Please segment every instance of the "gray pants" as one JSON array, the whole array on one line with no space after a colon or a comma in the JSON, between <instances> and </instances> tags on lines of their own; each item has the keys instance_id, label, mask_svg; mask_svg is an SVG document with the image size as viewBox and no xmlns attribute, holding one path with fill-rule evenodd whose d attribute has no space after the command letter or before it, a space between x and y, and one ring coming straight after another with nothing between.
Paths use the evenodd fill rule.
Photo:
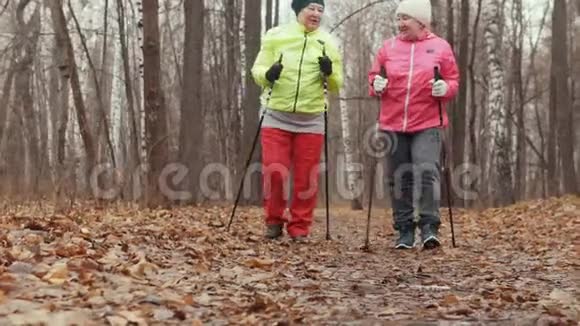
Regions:
<instances>
[{"instance_id":1,"label":"gray pants","mask_svg":"<svg viewBox=\"0 0 580 326\"><path fill-rule=\"evenodd\" d=\"M394 229L399 230L414 227L415 212L413 204L417 204L419 213L419 227L426 225L431 225L438 228L440 224L439 208L440 204L440 164L441 142L441 130L434 128L414 133L406 133L384 132L393 146L387 156L387 174L393 212Z\"/></svg>"}]
</instances>

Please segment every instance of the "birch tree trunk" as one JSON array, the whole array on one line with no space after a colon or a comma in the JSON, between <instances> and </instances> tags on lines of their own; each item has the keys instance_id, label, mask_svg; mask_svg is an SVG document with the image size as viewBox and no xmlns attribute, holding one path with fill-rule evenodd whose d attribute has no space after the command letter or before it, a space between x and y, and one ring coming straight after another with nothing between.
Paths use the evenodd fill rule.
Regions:
<instances>
[{"instance_id":1,"label":"birch tree trunk","mask_svg":"<svg viewBox=\"0 0 580 326\"><path fill-rule=\"evenodd\" d=\"M121 78L123 71L123 62L119 42L115 41L112 44L112 51L113 55L112 60L112 75L113 77L111 95L110 93L111 113L111 140L114 151L114 156L117 160L117 166L123 166L126 164L126 160L122 155L122 144L121 140L122 130L122 120L124 110L123 107L123 81Z\"/></svg>"},{"instance_id":2,"label":"birch tree trunk","mask_svg":"<svg viewBox=\"0 0 580 326\"><path fill-rule=\"evenodd\" d=\"M489 0L486 10L486 27L484 33L486 47L488 58L488 68L490 75L489 85L488 104L489 108L487 117L491 139L490 147L491 157L490 162L497 174L497 182L493 183L497 185L497 189L492 190L494 200L497 205L503 206L514 202L512 182L512 174L509 159L510 150L507 129L507 120L504 96L504 68L502 65L502 35L501 33L503 22L499 0Z\"/></svg>"},{"instance_id":3,"label":"birch tree trunk","mask_svg":"<svg viewBox=\"0 0 580 326\"><path fill-rule=\"evenodd\" d=\"M362 183L362 177L360 169L356 168L355 163L359 161L356 158L356 148L354 144L354 136L351 128L351 120L349 116L348 108L346 100L341 99L339 102L340 108L342 139L344 148L345 158L347 187L349 194L348 200L351 200L351 208L355 210L360 210L363 208L362 201L362 192L360 188ZM341 88L339 96L341 98L345 98L345 88Z\"/></svg>"}]
</instances>

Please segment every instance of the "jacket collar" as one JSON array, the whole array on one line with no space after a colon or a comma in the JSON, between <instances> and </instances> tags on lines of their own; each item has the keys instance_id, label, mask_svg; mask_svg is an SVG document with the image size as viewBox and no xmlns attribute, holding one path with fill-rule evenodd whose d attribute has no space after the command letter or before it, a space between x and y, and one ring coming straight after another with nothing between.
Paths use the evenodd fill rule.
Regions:
<instances>
[{"instance_id":1,"label":"jacket collar","mask_svg":"<svg viewBox=\"0 0 580 326\"><path fill-rule=\"evenodd\" d=\"M426 32L421 35L420 36L420 37L414 40L411 40L403 38L400 33L397 35L397 39L398 39L405 42L420 42L425 40L430 39L435 37L435 34L430 31L427 30Z\"/></svg>"},{"instance_id":2,"label":"jacket collar","mask_svg":"<svg viewBox=\"0 0 580 326\"><path fill-rule=\"evenodd\" d=\"M309 32L307 31L305 26L304 25L300 23L297 20L292 23L295 29L299 32L303 34L305 33L312 34L316 33L318 30L319 29Z\"/></svg>"}]
</instances>

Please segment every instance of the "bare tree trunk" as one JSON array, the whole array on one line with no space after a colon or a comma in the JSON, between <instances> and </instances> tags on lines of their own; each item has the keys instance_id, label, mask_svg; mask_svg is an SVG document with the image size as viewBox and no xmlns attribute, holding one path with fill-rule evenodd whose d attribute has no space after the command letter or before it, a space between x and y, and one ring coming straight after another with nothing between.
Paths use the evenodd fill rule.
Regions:
<instances>
[{"instance_id":1,"label":"bare tree trunk","mask_svg":"<svg viewBox=\"0 0 580 326\"><path fill-rule=\"evenodd\" d=\"M222 108L217 110L221 121L229 126L224 131L224 137L225 150L224 155L227 167L233 171L236 180L239 175L240 171L238 166L241 143L241 126L240 105L239 101L241 85L241 72L239 68L240 56L240 47L239 22L240 12L237 6L238 0L228 0L226 10L226 37L224 46L227 47L226 56L226 66L227 68L224 83L228 85L224 87L225 95L225 109Z\"/></svg>"},{"instance_id":2,"label":"bare tree trunk","mask_svg":"<svg viewBox=\"0 0 580 326\"><path fill-rule=\"evenodd\" d=\"M181 161L188 167L188 178L185 184L187 190L192 191L193 199L196 202L199 198L199 179L202 168L203 161L199 159L202 155L203 135L203 128L191 128L191 124L197 121L204 121L202 93L204 32L204 0L184 1L185 18L184 51L183 56L184 60L183 71L184 88L182 93L181 106L180 149Z\"/></svg>"},{"instance_id":3,"label":"bare tree trunk","mask_svg":"<svg viewBox=\"0 0 580 326\"><path fill-rule=\"evenodd\" d=\"M3 141L0 141L0 153L5 153L4 149L8 133L10 117L11 106L9 105L14 81L14 77L16 70L15 64L14 60L11 65L7 69L2 90L2 95L0 98L0 139ZM6 159L6 155L0 155L0 178L8 174L7 164Z\"/></svg>"},{"instance_id":4,"label":"bare tree trunk","mask_svg":"<svg viewBox=\"0 0 580 326\"><path fill-rule=\"evenodd\" d=\"M566 1L558 0L554 0L554 6L552 20L552 56L550 97L551 103L550 105L551 111L555 115L554 119L558 120L557 127L557 131L550 131L554 137L558 137L559 148L564 190L565 193L578 193L578 187L576 183L576 166L574 163L574 145L573 112L568 83L569 77L568 47L567 45L568 39L567 35L568 29L567 8Z\"/></svg>"},{"instance_id":5,"label":"bare tree trunk","mask_svg":"<svg viewBox=\"0 0 580 326\"><path fill-rule=\"evenodd\" d=\"M83 48L88 61L89 66L91 70L91 74L95 88L99 114L100 116L100 120L99 127L101 123L104 128L104 136L106 141L113 165L113 167L116 167L116 162L113 145L111 140L109 124L103 99L102 89L101 91L102 80L97 73L97 70L94 64L88 47L83 33L82 32L81 27L72 7L70 0L69 0L68 5L69 11L74 22ZM101 128L97 128L97 137L99 137ZM100 67L104 70L104 65Z\"/></svg>"},{"instance_id":6,"label":"bare tree trunk","mask_svg":"<svg viewBox=\"0 0 580 326\"><path fill-rule=\"evenodd\" d=\"M164 4L166 13L166 23L169 30L169 36L171 48L172 53L174 62L176 67L179 88L183 91L183 78L182 73L183 69L179 61L177 51L175 44L173 29L173 26L171 22L170 11L170 0L165 0Z\"/></svg>"},{"instance_id":7,"label":"bare tree trunk","mask_svg":"<svg viewBox=\"0 0 580 326\"><path fill-rule=\"evenodd\" d=\"M131 177L139 178L135 173L135 167L141 166L141 161L139 151L139 134L137 126L137 117L133 91L134 88L131 74L129 52L127 43L126 20L126 12L123 4L123 0L117 0L117 19L119 30L119 36L121 51L121 55L123 63L123 69L125 93L129 117L129 121L130 135L129 144L131 156L131 160L135 165L128 165ZM129 175L125 174L125 178L129 180Z\"/></svg>"},{"instance_id":8,"label":"bare tree trunk","mask_svg":"<svg viewBox=\"0 0 580 326\"><path fill-rule=\"evenodd\" d=\"M454 4L454 0L447 0L447 12L446 17L447 27L446 25L447 33L446 31L447 36L447 40L453 50L455 47L455 21ZM466 19L463 16L462 19Z\"/></svg>"},{"instance_id":9,"label":"bare tree trunk","mask_svg":"<svg viewBox=\"0 0 580 326\"><path fill-rule=\"evenodd\" d=\"M24 13L31 0L20 0L17 6L16 13L19 35L19 41L14 50L17 54L17 58L18 62L16 67L15 86L16 107L19 113L22 124L22 137L25 145L24 150L25 154L24 169L24 189L27 194L34 194L38 191L37 187L40 169L40 135L37 131L36 115L34 111L33 90L33 70L34 56L37 51L37 47L40 30L40 13L39 6L34 3L34 12L29 20L25 22Z\"/></svg>"},{"instance_id":10,"label":"bare tree trunk","mask_svg":"<svg viewBox=\"0 0 580 326\"><path fill-rule=\"evenodd\" d=\"M278 26L279 24L279 20L280 4L280 0L275 0L274 11L274 19L273 26Z\"/></svg>"},{"instance_id":11,"label":"bare tree trunk","mask_svg":"<svg viewBox=\"0 0 580 326\"><path fill-rule=\"evenodd\" d=\"M430 0L432 7L432 19L431 30L436 34L440 35L443 30L441 24L443 21L444 14L443 16L442 0Z\"/></svg>"},{"instance_id":12,"label":"bare tree trunk","mask_svg":"<svg viewBox=\"0 0 580 326\"><path fill-rule=\"evenodd\" d=\"M84 173L83 179L88 177L88 172L93 166L97 164L96 159L96 151L94 139L90 131L87 119L86 110L80 86L80 82L73 49L62 6L62 0L50 0L52 20L54 20L55 30L57 37L63 46L61 56L61 61L59 68L65 77L70 79L79 127L87 158L87 165L88 169Z\"/></svg>"},{"instance_id":13,"label":"bare tree trunk","mask_svg":"<svg viewBox=\"0 0 580 326\"><path fill-rule=\"evenodd\" d=\"M459 30L459 55L458 62L460 74L460 85L457 102L454 106L454 110L452 116L453 162L452 167L460 166L464 162L465 152L466 115L467 107L467 89L468 84L467 79L469 55L469 29L465 26L469 26L470 18L470 4L468 0L461 0L461 9L460 22L458 26Z\"/></svg>"},{"instance_id":14,"label":"bare tree trunk","mask_svg":"<svg viewBox=\"0 0 580 326\"><path fill-rule=\"evenodd\" d=\"M477 11L475 17L475 21L473 26L472 35L471 53L469 57L469 61L468 68L469 72L470 100L469 108L472 108L469 112L469 139L470 157L469 162L476 163L478 162L478 150L475 124L477 116L477 110L475 70L474 66L476 53L478 33L478 28L481 16L482 6L482 0L478 0Z\"/></svg>"},{"instance_id":15,"label":"bare tree trunk","mask_svg":"<svg viewBox=\"0 0 580 326\"><path fill-rule=\"evenodd\" d=\"M527 191L526 188L527 181L526 130L526 124L524 112L524 94L522 73L524 26L522 8L522 0L516 0L514 3L516 15L515 26L516 43L513 52L514 57L513 78L515 91L516 109L516 119L518 123L517 133L516 152L515 187L515 193L518 200L525 200Z\"/></svg>"},{"instance_id":16,"label":"bare tree trunk","mask_svg":"<svg viewBox=\"0 0 580 326\"><path fill-rule=\"evenodd\" d=\"M346 100L340 100L341 126L345 158L345 166L347 183L347 187L351 202L351 208L354 210L360 210L363 208L362 201L362 192L360 188L361 187L362 179L361 170L356 168L355 162L361 162L356 157L356 149L354 141L354 137L352 130L351 121ZM344 98L344 91L341 90L340 98Z\"/></svg>"},{"instance_id":17,"label":"bare tree trunk","mask_svg":"<svg viewBox=\"0 0 580 326\"><path fill-rule=\"evenodd\" d=\"M245 16L244 20L245 30L245 59L246 63L245 70L245 87L246 93L244 94L243 107L244 116L243 135L244 148L248 148L253 141L256 132L258 128L257 112L260 106L260 88L254 83L250 72L252 65L256 58L260 48L261 24L261 0L255 0L253 1L245 1ZM260 178L255 178L249 178L251 185L250 184L251 193L250 198L243 198L243 202L253 204L261 204L261 187ZM259 159L261 150L258 143L253 161L255 163L259 163Z\"/></svg>"},{"instance_id":18,"label":"bare tree trunk","mask_svg":"<svg viewBox=\"0 0 580 326\"><path fill-rule=\"evenodd\" d=\"M161 206L167 203L163 193L162 184L160 180L161 174L167 162L168 154L168 145L166 112L161 84L160 47L160 42L158 4L158 0L143 0L143 42L144 72L145 121L146 139L149 168L148 175L147 196L146 201L149 207Z\"/></svg>"},{"instance_id":19,"label":"bare tree trunk","mask_svg":"<svg viewBox=\"0 0 580 326\"><path fill-rule=\"evenodd\" d=\"M509 160L510 147L507 132L507 123L506 110L504 98L504 69L502 65L501 49L502 39L501 29L504 21L500 11L501 10L499 0L490 0L486 9L486 19L485 38L488 56L488 65L490 73L489 106L488 119L490 124L489 128L492 139L490 146L492 150L493 165L498 174L497 191L494 197L497 204L501 206L514 203L513 195L511 166Z\"/></svg>"},{"instance_id":20,"label":"bare tree trunk","mask_svg":"<svg viewBox=\"0 0 580 326\"><path fill-rule=\"evenodd\" d=\"M265 21L265 29L268 30L272 27L272 4L272 0L266 0L266 4Z\"/></svg>"}]
</instances>

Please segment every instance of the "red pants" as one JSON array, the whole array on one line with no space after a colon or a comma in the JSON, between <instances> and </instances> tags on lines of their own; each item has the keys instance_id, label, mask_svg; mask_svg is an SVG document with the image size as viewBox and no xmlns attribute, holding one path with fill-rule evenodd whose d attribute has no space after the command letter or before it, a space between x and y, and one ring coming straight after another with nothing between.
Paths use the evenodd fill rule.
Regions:
<instances>
[{"instance_id":1,"label":"red pants","mask_svg":"<svg viewBox=\"0 0 580 326\"><path fill-rule=\"evenodd\" d=\"M323 135L308 133L295 133L273 128L263 128L261 140L262 148L262 160L264 203L267 225L278 224L283 224L287 221L284 216L287 202L289 185L288 180L291 170L293 174L293 185L290 210L291 218L287 226L288 234L292 237L308 235L312 222L313 212L317 201L319 165L323 143Z\"/></svg>"}]
</instances>

